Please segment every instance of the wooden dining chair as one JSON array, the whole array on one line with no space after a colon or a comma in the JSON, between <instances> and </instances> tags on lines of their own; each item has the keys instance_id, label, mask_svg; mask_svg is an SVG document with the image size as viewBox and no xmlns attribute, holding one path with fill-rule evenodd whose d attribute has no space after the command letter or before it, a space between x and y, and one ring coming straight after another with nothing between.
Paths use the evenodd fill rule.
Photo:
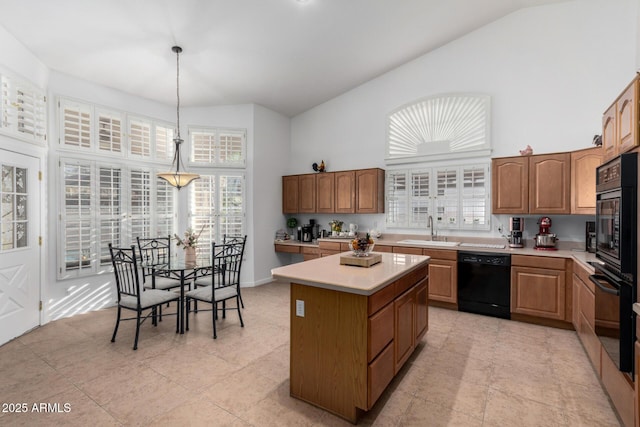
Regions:
<instances>
[{"instance_id":1,"label":"wooden dining chair","mask_svg":"<svg viewBox=\"0 0 640 427\"><path fill-rule=\"evenodd\" d=\"M153 316L155 326L157 326L156 317L158 310L163 304L173 301L179 302L180 295L165 290L155 289L144 289L141 282L136 252L134 244L129 248L116 248L109 243L109 249L114 270L117 293L117 319L111 342L115 342L120 320L136 320L136 331L133 350L137 350L140 327L149 316ZM122 309L136 311L136 317L121 318ZM176 314L176 334L179 329L179 316ZM150 310L144 316L143 311Z\"/></svg>"},{"instance_id":2,"label":"wooden dining chair","mask_svg":"<svg viewBox=\"0 0 640 427\"><path fill-rule=\"evenodd\" d=\"M241 327L244 327L240 306L239 290L240 286L240 271L242 254L241 243L233 243L217 245L212 243L211 274L195 281L195 288L185 294L186 300L186 330L189 330L189 314L191 310L191 300L212 304L212 309L193 311L195 313L201 311L212 311L213 338L217 339L216 321L218 317L218 311L222 311L222 317L226 318L226 310L237 310ZM235 307L227 307L227 301L236 299ZM208 282L208 287L203 285Z\"/></svg>"}]
</instances>

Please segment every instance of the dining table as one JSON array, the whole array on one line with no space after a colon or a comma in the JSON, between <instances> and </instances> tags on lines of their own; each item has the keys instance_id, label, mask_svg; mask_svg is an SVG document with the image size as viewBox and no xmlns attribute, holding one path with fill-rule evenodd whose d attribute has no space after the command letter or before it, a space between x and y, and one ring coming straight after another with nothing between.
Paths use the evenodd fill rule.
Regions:
<instances>
[{"instance_id":1,"label":"dining table","mask_svg":"<svg viewBox=\"0 0 640 427\"><path fill-rule=\"evenodd\" d=\"M155 288L155 277L167 277L176 279L180 281L180 301L177 314L179 317L179 328L180 334L184 334L185 312L185 287L190 283L194 282L198 277L202 277L211 274L213 264L210 256L199 256L195 258L195 261L191 260L185 260L185 256L177 256L169 258L168 262L143 266L152 270L152 288Z\"/></svg>"}]
</instances>

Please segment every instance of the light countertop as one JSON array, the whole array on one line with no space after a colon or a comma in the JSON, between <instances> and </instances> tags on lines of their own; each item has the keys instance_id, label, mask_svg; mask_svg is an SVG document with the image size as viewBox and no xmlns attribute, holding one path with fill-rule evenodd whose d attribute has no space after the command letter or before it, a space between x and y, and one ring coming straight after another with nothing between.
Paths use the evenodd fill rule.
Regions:
<instances>
[{"instance_id":1,"label":"light countertop","mask_svg":"<svg viewBox=\"0 0 640 427\"><path fill-rule=\"evenodd\" d=\"M344 265L340 265L340 254L324 257L272 269L272 276L280 280L328 289L364 295L371 295L405 274L429 262L429 256L386 253L381 253L383 261L370 267L360 267Z\"/></svg>"}]
</instances>

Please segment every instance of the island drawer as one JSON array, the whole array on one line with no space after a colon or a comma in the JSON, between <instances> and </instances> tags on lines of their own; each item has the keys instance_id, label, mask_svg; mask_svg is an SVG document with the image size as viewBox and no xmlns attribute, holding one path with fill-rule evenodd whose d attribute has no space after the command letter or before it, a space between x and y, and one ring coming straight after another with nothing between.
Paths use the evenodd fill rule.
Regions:
<instances>
[{"instance_id":1,"label":"island drawer","mask_svg":"<svg viewBox=\"0 0 640 427\"><path fill-rule=\"evenodd\" d=\"M394 349L393 344L389 344L374 361L368 365L368 410L372 407L394 377Z\"/></svg>"},{"instance_id":2,"label":"island drawer","mask_svg":"<svg viewBox=\"0 0 640 427\"><path fill-rule=\"evenodd\" d=\"M368 319L368 350L367 359L369 363L394 339L394 307L392 303L390 303Z\"/></svg>"},{"instance_id":3,"label":"island drawer","mask_svg":"<svg viewBox=\"0 0 640 427\"><path fill-rule=\"evenodd\" d=\"M428 264L427 266L421 267L411 272L397 281L395 287L395 295L398 296L405 292L406 290L410 288L416 284L428 275Z\"/></svg>"},{"instance_id":4,"label":"island drawer","mask_svg":"<svg viewBox=\"0 0 640 427\"><path fill-rule=\"evenodd\" d=\"M370 316L375 313L394 299L396 295L395 290L395 281L382 289L378 291L372 295L368 297L368 313Z\"/></svg>"}]
</instances>

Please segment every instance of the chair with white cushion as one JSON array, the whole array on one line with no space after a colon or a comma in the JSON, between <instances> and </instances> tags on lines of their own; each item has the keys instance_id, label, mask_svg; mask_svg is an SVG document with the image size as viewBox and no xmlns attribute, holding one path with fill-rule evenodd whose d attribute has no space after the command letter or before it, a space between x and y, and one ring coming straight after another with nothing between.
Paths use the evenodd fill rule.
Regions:
<instances>
[{"instance_id":1,"label":"chair with white cushion","mask_svg":"<svg viewBox=\"0 0 640 427\"><path fill-rule=\"evenodd\" d=\"M212 259L211 274L196 280L194 289L186 293L186 330L189 330L189 314L191 310L191 300L198 301L211 304L212 308L205 310L198 309L198 311L212 311L213 339L217 339L216 321L218 317L218 311L222 311L222 317L226 318L226 310L237 310L241 328L244 324L240 309L239 289L240 283L240 270L242 259L242 243L234 243L217 245L212 243ZM227 307L227 301L235 299L235 307Z\"/></svg>"},{"instance_id":2,"label":"chair with white cushion","mask_svg":"<svg viewBox=\"0 0 640 427\"><path fill-rule=\"evenodd\" d=\"M129 248L115 248L109 242L109 248L114 271L118 297L117 320L111 341L115 342L120 320L136 320L136 331L133 350L137 350L140 327L149 316L153 316L156 327L155 317L160 306L171 301L179 302L180 296L172 292L158 289L144 289L140 280L141 273L138 264L135 247L133 245ZM129 318L121 318L122 309L136 311L136 316ZM179 330L179 316L176 315L176 334ZM150 309L144 316L143 312Z\"/></svg>"},{"instance_id":3,"label":"chair with white cushion","mask_svg":"<svg viewBox=\"0 0 640 427\"><path fill-rule=\"evenodd\" d=\"M145 238L137 237L137 242L142 264L143 279L144 287L148 289L153 289L169 290L181 287L180 279L156 273L152 278L153 270L152 266L164 264L167 264L171 258L171 236L163 237Z\"/></svg>"},{"instance_id":4,"label":"chair with white cushion","mask_svg":"<svg viewBox=\"0 0 640 427\"><path fill-rule=\"evenodd\" d=\"M223 244L237 243L241 243L241 245L233 246L234 250L240 250L241 259L240 260L241 264L239 269L241 270L242 262L244 255L245 248L247 239L247 235L233 235L223 234ZM241 286L238 286L238 291L241 307L244 308L244 304L243 299L241 293ZM238 274L240 277L240 270Z\"/></svg>"}]
</instances>

